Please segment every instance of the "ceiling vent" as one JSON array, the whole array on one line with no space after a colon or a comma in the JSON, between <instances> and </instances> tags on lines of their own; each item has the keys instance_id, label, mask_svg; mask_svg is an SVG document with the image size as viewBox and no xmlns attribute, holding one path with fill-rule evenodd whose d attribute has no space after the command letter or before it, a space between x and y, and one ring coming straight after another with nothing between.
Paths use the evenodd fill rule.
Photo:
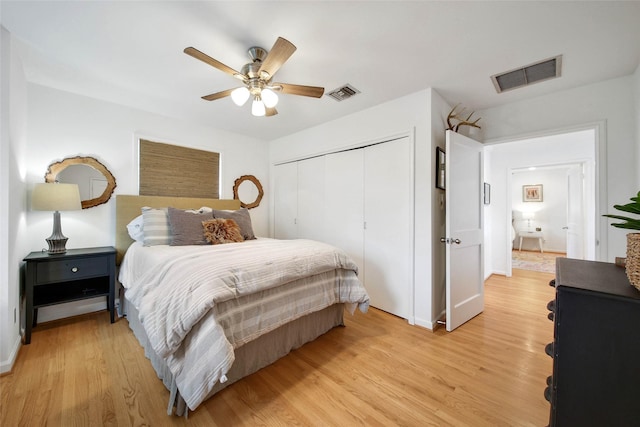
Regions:
<instances>
[{"instance_id":1,"label":"ceiling vent","mask_svg":"<svg viewBox=\"0 0 640 427\"><path fill-rule=\"evenodd\" d=\"M342 101L352 97L361 92L352 86L349 83L339 88L333 90L326 94L328 96L338 101Z\"/></svg>"},{"instance_id":2,"label":"ceiling vent","mask_svg":"<svg viewBox=\"0 0 640 427\"><path fill-rule=\"evenodd\" d=\"M497 92L500 93L550 79L561 76L562 54L558 56L503 73L490 76Z\"/></svg>"}]
</instances>

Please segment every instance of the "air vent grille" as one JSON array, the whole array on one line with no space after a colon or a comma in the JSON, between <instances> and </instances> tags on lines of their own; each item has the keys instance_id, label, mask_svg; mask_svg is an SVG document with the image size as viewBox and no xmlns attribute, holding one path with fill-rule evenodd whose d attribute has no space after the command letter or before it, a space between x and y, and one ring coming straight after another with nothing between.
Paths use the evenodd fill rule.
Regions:
<instances>
[{"instance_id":1,"label":"air vent grille","mask_svg":"<svg viewBox=\"0 0 640 427\"><path fill-rule=\"evenodd\" d=\"M490 77L498 93L514 89L561 76L562 54L558 56L503 73L497 74Z\"/></svg>"},{"instance_id":2,"label":"air vent grille","mask_svg":"<svg viewBox=\"0 0 640 427\"><path fill-rule=\"evenodd\" d=\"M342 101L352 97L361 92L352 86L349 83L339 88L333 90L326 94L328 96L338 101Z\"/></svg>"}]
</instances>

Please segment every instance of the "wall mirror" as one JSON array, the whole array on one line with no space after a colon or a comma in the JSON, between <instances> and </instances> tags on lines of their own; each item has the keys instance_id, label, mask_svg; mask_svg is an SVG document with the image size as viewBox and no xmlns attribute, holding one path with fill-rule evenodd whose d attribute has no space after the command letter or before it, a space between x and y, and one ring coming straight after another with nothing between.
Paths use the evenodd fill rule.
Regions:
<instances>
[{"instance_id":1,"label":"wall mirror","mask_svg":"<svg viewBox=\"0 0 640 427\"><path fill-rule=\"evenodd\" d=\"M107 202L110 198L116 186L116 182L114 177L106 167L96 159L92 157L78 157L66 158L61 161L50 164L45 177L45 182L50 183L56 182L67 183L73 183L79 186L82 208L84 209L97 206Z\"/></svg>"},{"instance_id":2,"label":"wall mirror","mask_svg":"<svg viewBox=\"0 0 640 427\"><path fill-rule=\"evenodd\" d=\"M240 200L241 206L245 208L250 209L257 207L259 205L264 193L261 183L254 175L244 175L235 180L233 189L234 199Z\"/></svg>"}]
</instances>

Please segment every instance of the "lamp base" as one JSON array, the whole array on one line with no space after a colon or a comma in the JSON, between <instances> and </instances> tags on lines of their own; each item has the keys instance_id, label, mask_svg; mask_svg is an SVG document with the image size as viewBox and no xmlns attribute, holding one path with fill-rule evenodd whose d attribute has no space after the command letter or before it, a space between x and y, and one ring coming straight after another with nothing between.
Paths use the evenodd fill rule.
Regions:
<instances>
[{"instance_id":1,"label":"lamp base","mask_svg":"<svg viewBox=\"0 0 640 427\"><path fill-rule=\"evenodd\" d=\"M46 239L47 242L49 246L48 254L57 254L66 253L66 243L68 239L69 238L63 237L65 238L56 238L54 239L50 238Z\"/></svg>"},{"instance_id":2,"label":"lamp base","mask_svg":"<svg viewBox=\"0 0 640 427\"><path fill-rule=\"evenodd\" d=\"M53 215L54 217L54 222L52 234L49 238L45 239L49 246L48 254L60 254L66 252L66 243L68 238L62 234L60 222L60 213L56 210Z\"/></svg>"}]
</instances>

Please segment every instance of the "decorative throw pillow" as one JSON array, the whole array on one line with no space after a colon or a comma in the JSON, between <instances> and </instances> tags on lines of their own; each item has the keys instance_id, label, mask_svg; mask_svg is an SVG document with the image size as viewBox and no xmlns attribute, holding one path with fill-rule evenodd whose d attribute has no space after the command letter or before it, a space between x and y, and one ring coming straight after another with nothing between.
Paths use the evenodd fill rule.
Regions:
<instances>
[{"instance_id":1,"label":"decorative throw pillow","mask_svg":"<svg viewBox=\"0 0 640 427\"><path fill-rule=\"evenodd\" d=\"M171 241L171 237L170 226L167 213L167 208L162 208L158 209L147 207L142 208L144 238L143 242L144 246L163 245L169 245Z\"/></svg>"},{"instance_id":2,"label":"decorative throw pillow","mask_svg":"<svg viewBox=\"0 0 640 427\"><path fill-rule=\"evenodd\" d=\"M213 218L212 212L201 212L189 210L187 211L170 207L168 209L168 216L171 229L171 246L198 245L204 245L208 243L205 238L202 223Z\"/></svg>"},{"instance_id":3,"label":"decorative throw pillow","mask_svg":"<svg viewBox=\"0 0 640 427\"><path fill-rule=\"evenodd\" d=\"M242 209L234 211L230 210L213 210L213 214L214 218L233 219L237 224L240 228L244 240L250 240L257 239L253 232L252 225L250 215L248 209L244 208L240 208Z\"/></svg>"},{"instance_id":4,"label":"decorative throw pillow","mask_svg":"<svg viewBox=\"0 0 640 427\"><path fill-rule=\"evenodd\" d=\"M128 224L127 225L127 230L130 237L134 240L138 242L144 242L143 220L143 216L139 215Z\"/></svg>"},{"instance_id":5,"label":"decorative throw pillow","mask_svg":"<svg viewBox=\"0 0 640 427\"><path fill-rule=\"evenodd\" d=\"M232 219L224 219L220 218L201 222L204 229L204 234L208 242L212 244L220 244L238 242L242 242L244 239L241 233L240 228L236 222Z\"/></svg>"}]
</instances>

